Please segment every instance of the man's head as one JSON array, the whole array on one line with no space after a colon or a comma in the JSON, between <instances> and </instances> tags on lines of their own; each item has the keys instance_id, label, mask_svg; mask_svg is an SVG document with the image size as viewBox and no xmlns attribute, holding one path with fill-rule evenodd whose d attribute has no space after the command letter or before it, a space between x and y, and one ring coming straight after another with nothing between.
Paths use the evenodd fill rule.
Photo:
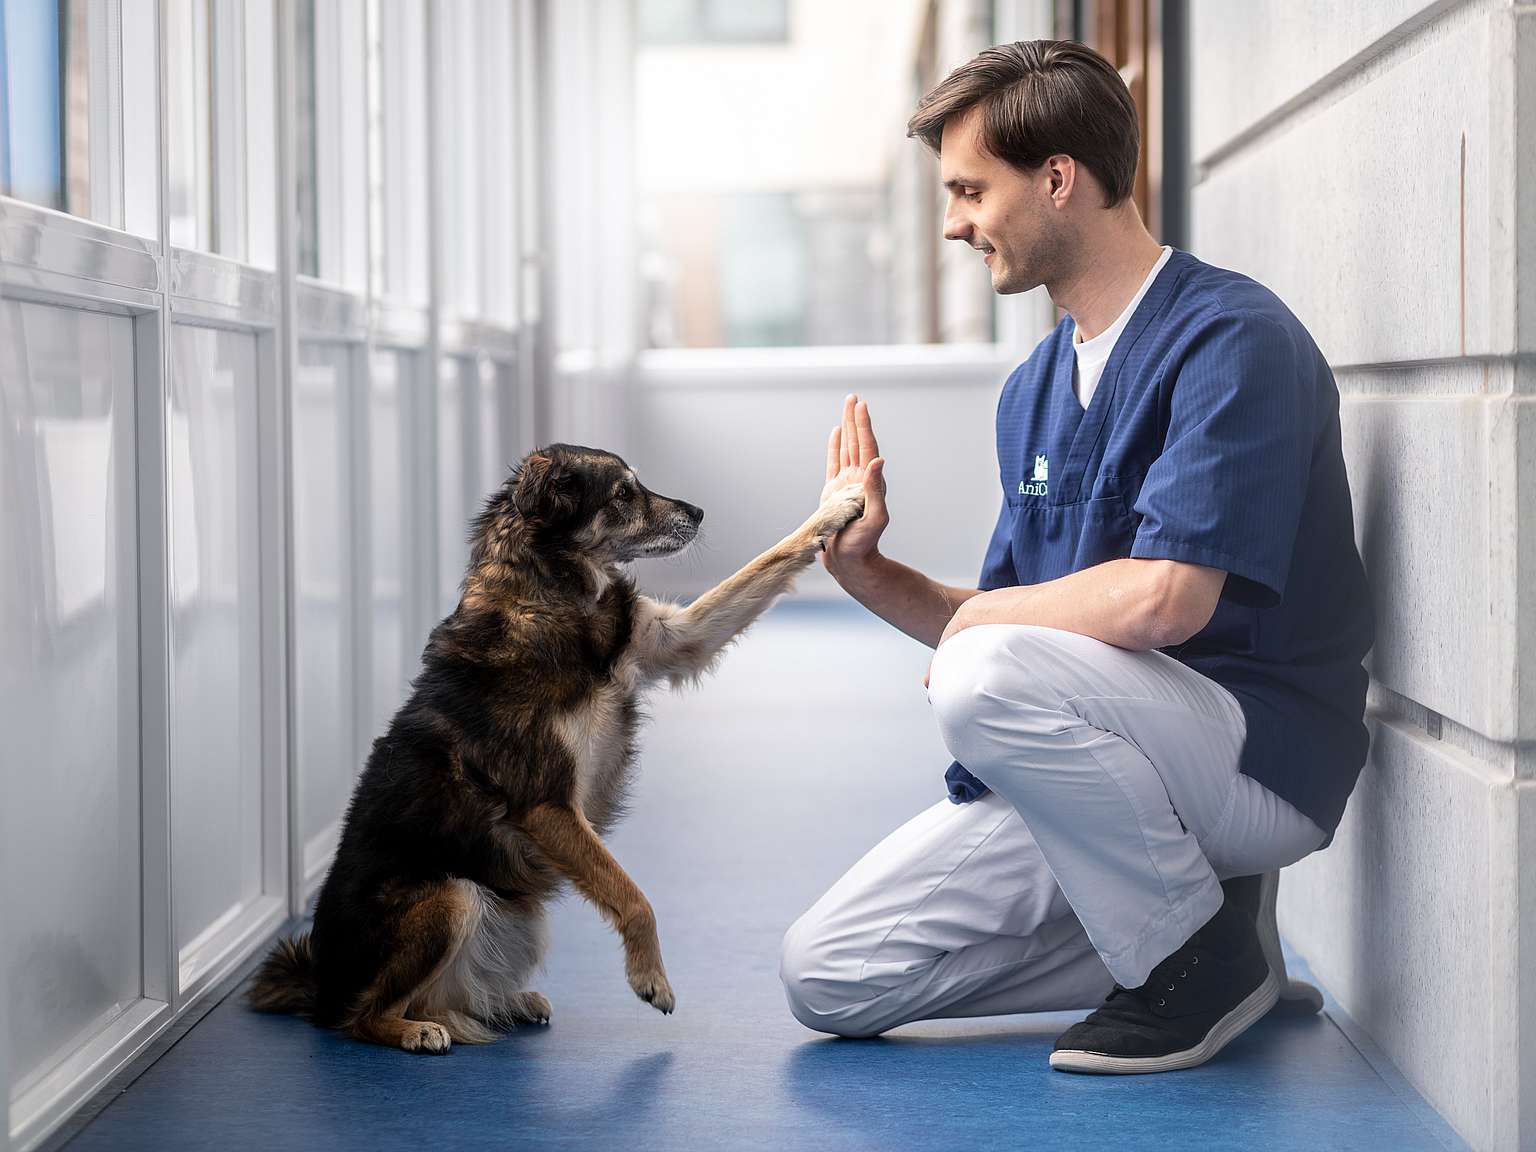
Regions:
<instances>
[{"instance_id":1,"label":"man's head","mask_svg":"<svg viewBox=\"0 0 1536 1152\"><path fill-rule=\"evenodd\" d=\"M1093 229L1136 210L1131 199L1140 144L1137 114L1125 82L1102 56L1072 41L1033 41L992 46L958 68L922 99L908 126L908 135L918 137L940 157L941 177L949 194L944 225L945 238L963 240L984 253L997 293L1019 292L1075 274L1075 263Z\"/></svg>"}]
</instances>

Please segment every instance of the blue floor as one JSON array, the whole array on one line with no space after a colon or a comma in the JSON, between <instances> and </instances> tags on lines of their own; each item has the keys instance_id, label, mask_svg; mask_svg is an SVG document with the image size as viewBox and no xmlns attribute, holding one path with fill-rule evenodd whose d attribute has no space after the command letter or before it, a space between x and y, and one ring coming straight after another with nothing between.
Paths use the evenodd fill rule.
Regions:
<instances>
[{"instance_id":1,"label":"blue floor","mask_svg":"<svg viewBox=\"0 0 1536 1152\"><path fill-rule=\"evenodd\" d=\"M612 848L654 903L679 1009L669 1018L636 1001L624 983L618 943L589 906L568 897L557 911L547 974L537 985L554 1003L554 1022L484 1047L457 1046L447 1057L423 1057L353 1042L294 1019L253 1015L230 995L67 1143L70 1151L199 1148L439 1149L469 1147L632 1149L906 1149L1011 1147L1057 1149L1443 1149L1465 1147L1339 1014L1263 1021L1203 1068L1166 1076L1105 1078L1054 1074L1046 1064L1052 1041L1072 1015L917 1023L875 1041L839 1041L807 1032L788 1015L776 974L777 945L784 928L864 850L903 819L941 796L946 756L934 732L921 685L927 651L852 611L789 603L779 608L730 655L718 676L688 695L656 698L632 815L612 838Z\"/></svg>"}]
</instances>

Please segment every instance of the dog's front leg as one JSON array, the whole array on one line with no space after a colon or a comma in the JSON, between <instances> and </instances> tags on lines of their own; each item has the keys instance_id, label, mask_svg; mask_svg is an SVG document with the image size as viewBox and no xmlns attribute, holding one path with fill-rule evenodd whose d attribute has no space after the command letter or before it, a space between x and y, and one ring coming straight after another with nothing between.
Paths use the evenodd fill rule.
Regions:
<instances>
[{"instance_id":1,"label":"dog's front leg","mask_svg":"<svg viewBox=\"0 0 1536 1152\"><path fill-rule=\"evenodd\" d=\"M635 643L641 669L650 678L668 677L676 682L701 675L729 642L755 621L813 560L829 539L862 514L864 505L863 487L855 484L834 494L796 531L685 608L642 597Z\"/></svg>"},{"instance_id":2,"label":"dog's front leg","mask_svg":"<svg viewBox=\"0 0 1536 1152\"><path fill-rule=\"evenodd\" d=\"M569 806L546 804L531 809L521 820L522 828L554 866L592 902L619 933L624 945L628 982L638 997L667 1014L674 1009L675 997L664 970L654 913L647 898L614 858L583 815Z\"/></svg>"}]
</instances>

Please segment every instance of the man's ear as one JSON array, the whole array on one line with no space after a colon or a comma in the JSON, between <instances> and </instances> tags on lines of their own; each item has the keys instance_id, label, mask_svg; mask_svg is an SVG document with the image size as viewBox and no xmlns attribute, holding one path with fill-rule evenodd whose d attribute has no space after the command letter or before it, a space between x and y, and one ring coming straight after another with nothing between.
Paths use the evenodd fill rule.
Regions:
<instances>
[{"instance_id":1,"label":"man's ear","mask_svg":"<svg viewBox=\"0 0 1536 1152\"><path fill-rule=\"evenodd\" d=\"M514 506L525 521L542 523L547 526L555 526L570 518L577 511L578 501L575 476L566 468L543 453L535 452L525 460L519 472L513 495Z\"/></svg>"}]
</instances>

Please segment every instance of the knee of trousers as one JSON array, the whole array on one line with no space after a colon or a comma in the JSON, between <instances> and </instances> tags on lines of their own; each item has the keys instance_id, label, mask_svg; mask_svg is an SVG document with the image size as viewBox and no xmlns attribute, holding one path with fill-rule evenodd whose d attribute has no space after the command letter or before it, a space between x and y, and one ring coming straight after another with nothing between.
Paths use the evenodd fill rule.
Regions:
<instances>
[{"instance_id":1,"label":"knee of trousers","mask_svg":"<svg viewBox=\"0 0 1536 1152\"><path fill-rule=\"evenodd\" d=\"M878 1034L881 1029L874 1025L865 1004L872 1008L877 991L861 985L858 980L860 963L829 940L812 914L808 913L795 922L786 933L781 944L779 972L791 1014L803 1025L815 1031L846 1037L866 1037Z\"/></svg>"},{"instance_id":2,"label":"knee of trousers","mask_svg":"<svg viewBox=\"0 0 1536 1152\"><path fill-rule=\"evenodd\" d=\"M1000 627L982 625L961 631L938 648L932 661L928 695L941 734L952 756L973 771L995 758L1001 751L1014 742L1032 737L1034 728L1040 727L1039 736L1046 737L1060 725L1052 721L1040 726L1029 724L1028 713L1037 709L1043 716L1058 717L1057 702L1047 701L1049 686L1042 675L1031 675L1021 667L1020 645L1028 645L1028 634L1038 629L1024 625Z\"/></svg>"}]
</instances>

